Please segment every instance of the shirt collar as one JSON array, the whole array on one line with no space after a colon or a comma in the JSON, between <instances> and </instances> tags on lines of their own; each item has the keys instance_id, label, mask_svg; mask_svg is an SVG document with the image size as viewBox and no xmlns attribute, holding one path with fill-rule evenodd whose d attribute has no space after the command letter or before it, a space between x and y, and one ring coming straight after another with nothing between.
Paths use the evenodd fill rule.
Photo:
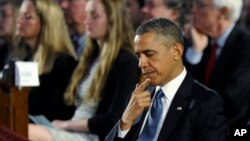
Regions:
<instances>
[{"instance_id":1,"label":"shirt collar","mask_svg":"<svg viewBox=\"0 0 250 141\"><path fill-rule=\"evenodd\" d=\"M231 32L235 26L235 23L233 23L228 27L230 28L226 28L228 29L222 34L222 37L221 35L217 41L217 43L219 47L223 47L224 46L227 39Z\"/></svg>"},{"instance_id":2,"label":"shirt collar","mask_svg":"<svg viewBox=\"0 0 250 141\"><path fill-rule=\"evenodd\" d=\"M158 86L156 86L156 91L158 91L161 87L162 89L162 90L168 101L169 99L170 103L173 99L177 91L184 79L187 73L186 68L185 70L185 66L183 70L176 78L175 78L166 84L162 87Z\"/></svg>"}]
</instances>

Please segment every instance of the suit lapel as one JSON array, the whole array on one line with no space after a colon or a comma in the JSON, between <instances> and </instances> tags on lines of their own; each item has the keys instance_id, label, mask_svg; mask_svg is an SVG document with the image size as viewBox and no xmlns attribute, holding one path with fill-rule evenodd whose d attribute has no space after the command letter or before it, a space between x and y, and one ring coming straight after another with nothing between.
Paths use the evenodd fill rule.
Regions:
<instances>
[{"instance_id":1,"label":"suit lapel","mask_svg":"<svg viewBox=\"0 0 250 141\"><path fill-rule=\"evenodd\" d=\"M182 114L186 109L188 104L188 102L187 98L190 94L193 82L193 81L190 75L188 73L186 77L187 78L185 78L177 92L171 104L168 112L165 119L163 124L162 129L158 138L158 141L165 141L173 130L176 125L178 122Z\"/></svg>"}]
</instances>

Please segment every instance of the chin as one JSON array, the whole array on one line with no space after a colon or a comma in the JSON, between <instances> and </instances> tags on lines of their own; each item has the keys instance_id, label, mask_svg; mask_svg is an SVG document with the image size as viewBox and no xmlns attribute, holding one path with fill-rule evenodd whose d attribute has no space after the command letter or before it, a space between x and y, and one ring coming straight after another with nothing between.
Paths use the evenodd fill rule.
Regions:
<instances>
[{"instance_id":1,"label":"chin","mask_svg":"<svg viewBox=\"0 0 250 141\"><path fill-rule=\"evenodd\" d=\"M159 85L158 84L158 83L151 79L150 85L155 86Z\"/></svg>"}]
</instances>

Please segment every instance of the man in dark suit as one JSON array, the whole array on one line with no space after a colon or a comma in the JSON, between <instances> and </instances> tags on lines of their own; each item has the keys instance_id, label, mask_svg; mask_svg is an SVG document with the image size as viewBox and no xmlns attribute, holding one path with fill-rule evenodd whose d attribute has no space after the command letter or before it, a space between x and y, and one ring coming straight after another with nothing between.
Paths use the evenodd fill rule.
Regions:
<instances>
[{"instance_id":1,"label":"man in dark suit","mask_svg":"<svg viewBox=\"0 0 250 141\"><path fill-rule=\"evenodd\" d=\"M225 119L223 113L223 103L219 96L213 91L200 84L191 77L187 72L182 62L183 48L183 37L180 28L172 22L163 18L158 18L149 21L140 26L136 32L135 41L135 51L139 58L139 66L146 78L141 84L138 84L132 94L127 107L122 117L112 130L105 140L110 141L114 140L129 141L141 140L146 141L219 141L225 141L226 129ZM147 88L150 84L155 89L151 93ZM159 114L153 114L157 112Z\"/></svg>"},{"instance_id":2,"label":"man in dark suit","mask_svg":"<svg viewBox=\"0 0 250 141\"><path fill-rule=\"evenodd\" d=\"M194 60L186 58L191 65L187 69L192 72L194 78L203 83L220 94L224 101L225 105L225 115L228 121L229 126L232 127L238 126L242 127L246 125L249 117L250 117L250 55L250 35L238 26L235 22L239 19L242 8L242 0L222 0L218 1L212 0L195 0L193 7L193 20L194 28L201 34L205 34L211 37L211 44L217 44L217 47L202 43L200 39L196 40L193 47L188 49L195 50L186 57L196 58ZM212 50L215 50L215 60L212 70L211 66ZM201 56L197 59L197 56Z\"/></svg>"}]
</instances>

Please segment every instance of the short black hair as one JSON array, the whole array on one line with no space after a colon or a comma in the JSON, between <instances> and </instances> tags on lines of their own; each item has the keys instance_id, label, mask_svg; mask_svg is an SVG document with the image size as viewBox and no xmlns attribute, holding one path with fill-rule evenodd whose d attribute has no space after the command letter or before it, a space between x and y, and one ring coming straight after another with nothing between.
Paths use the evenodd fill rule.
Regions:
<instances>
[{"instance_id":1,"label":"short black hair","mask_svg":"<svg viewBox=\"0 0 250 141\"><path fill-rule=\"evenodd\" d=\"M158 35L156 36L161 36L165 38L167 42L177 43L181 43L183 46L184 42L183 35L181 30L179 26L173 22L167 19L163 18L154 18L144 23L138 27L135 34L137 35L141 35L145 33L152 32L154 32Z\"/></svg>"}]
</instances>

